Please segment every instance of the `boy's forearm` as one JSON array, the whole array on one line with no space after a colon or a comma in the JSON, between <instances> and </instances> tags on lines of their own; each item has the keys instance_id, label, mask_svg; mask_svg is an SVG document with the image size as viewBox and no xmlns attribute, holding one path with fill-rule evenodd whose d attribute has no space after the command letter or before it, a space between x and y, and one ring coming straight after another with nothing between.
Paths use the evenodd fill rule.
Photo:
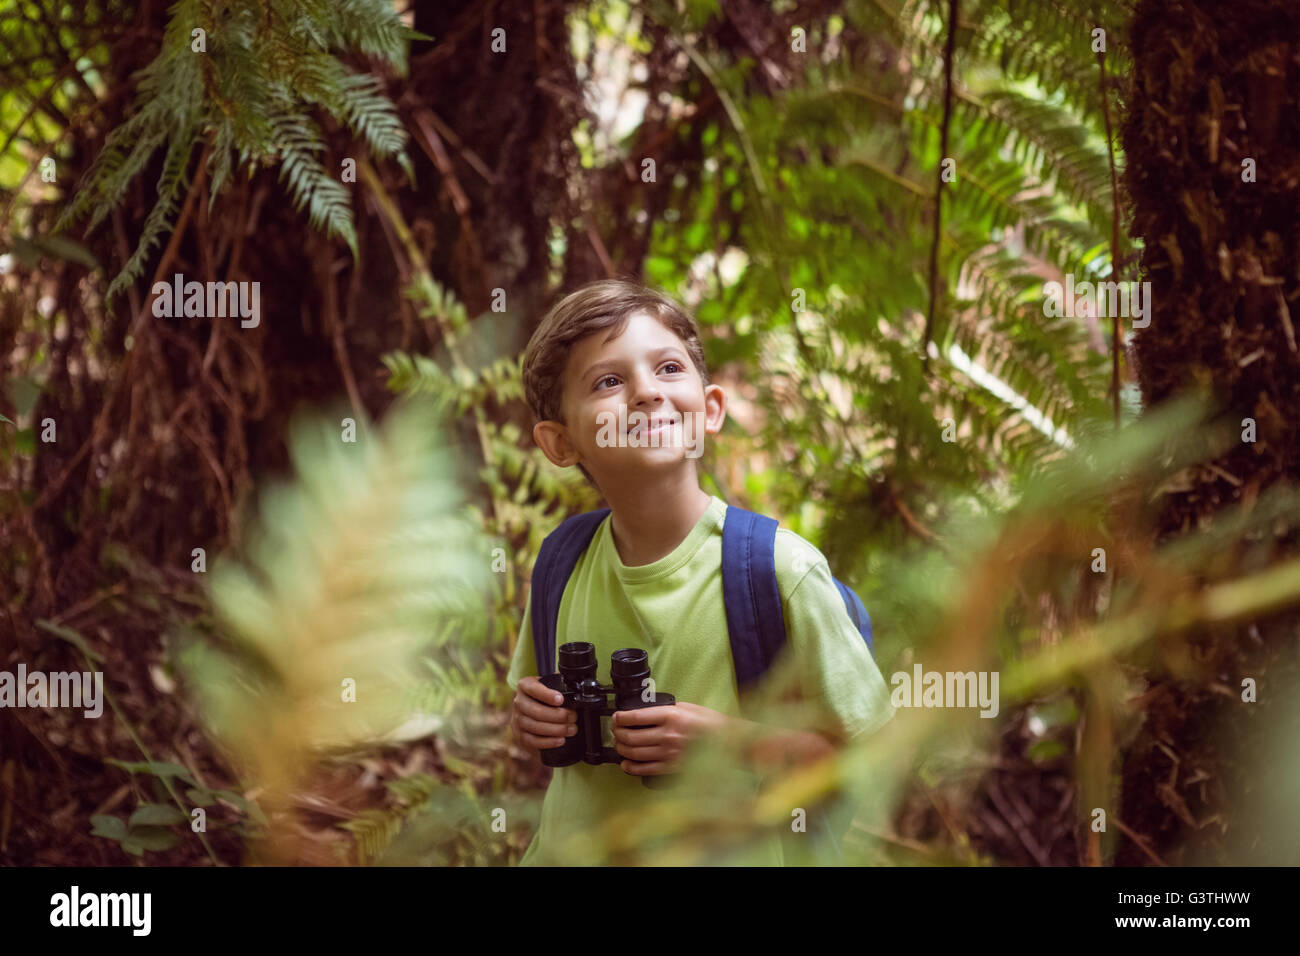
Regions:
<instances>
[{"instance_id":1,"label":"boy's forearm","mask_svg":"<svg viewBox=\"0 0 1300 956\"><path fill-rule=\"evenodd\" d=\"M744 743L741 752L748 767L760 773L818 761L836 753L841 745L829 735L814 731L779 728L739 718L731 718L733 725L732 729Z\"/></svg>"}]
</instances>

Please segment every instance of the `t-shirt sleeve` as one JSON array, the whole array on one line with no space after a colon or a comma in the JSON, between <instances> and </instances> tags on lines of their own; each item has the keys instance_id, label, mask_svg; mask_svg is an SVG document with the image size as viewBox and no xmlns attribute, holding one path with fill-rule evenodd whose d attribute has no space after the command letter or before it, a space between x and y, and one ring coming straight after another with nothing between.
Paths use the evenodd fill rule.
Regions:
<instances>
[{"instance_id":1,"label":"t-shirt sleeve","mask_svg":"<svg viewBox=\"0 0 1300 956\"><path fill-rule=\"evenodd\" d=\"M537 675L537 668L530 623L530 602L525 607L518 638L506 679L507 683L512 691L517 690L517 686L522 677Z\"/></svg>"},{"instance_id":2,"label":"t-shirt sleeve","mask_svg":"<svg viewBox=\"0 0 1300 956\"><path fill-rule=\"evenodd\" d=\"M866 643L849 616L824 556L811 544L791 532L783 547L778 546L778 571L784 571L784 580L795 582L784 604L790 665L797 676L799 696L810 710L810 726L847 742L860 735L876 732L895 715L885 680Z\"/></svg>"}]
</instances>

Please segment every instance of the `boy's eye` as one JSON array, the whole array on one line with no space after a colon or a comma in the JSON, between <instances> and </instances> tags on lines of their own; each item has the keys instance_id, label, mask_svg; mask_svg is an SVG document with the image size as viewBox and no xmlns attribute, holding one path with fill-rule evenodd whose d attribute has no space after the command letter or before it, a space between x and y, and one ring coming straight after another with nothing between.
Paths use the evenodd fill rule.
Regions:
<instances>
[{"instance_id":1,"label":"boy's eye","mask_svg":"<svg viewBox=\"0 0 1300 956\"><path fill-rule=\"evenodd\" d=\"M674 361L667 361L660 367L660 371L668 370L670 374L675 373L680 373L685 371L684 367L681 363ZM597 390L605 386L606 383L612 381L616 383L620 380L614 375L608 375L603 377L594 383Z\"/></svg>"}]
</instances>

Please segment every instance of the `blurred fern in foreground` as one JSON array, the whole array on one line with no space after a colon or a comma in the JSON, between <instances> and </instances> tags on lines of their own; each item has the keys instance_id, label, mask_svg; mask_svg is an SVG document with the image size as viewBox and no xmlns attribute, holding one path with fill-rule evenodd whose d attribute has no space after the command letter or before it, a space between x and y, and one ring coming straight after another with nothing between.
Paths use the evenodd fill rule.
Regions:
<instances>
[{"instance_id":1,"label":"blurred fern in foreground","mask_svg":"<svg viewBox=\"0 0 1300 956\"><path fill-rule=\"evenodd\" d=\"M442 445L425 409L408 403L393 410L381 431L361 425L354 443L342 440L340 427L325 420L297 423L290 442L297 483L273 487L263 496L258 526L242 563L224 555L212 570L211 595L220 630L231 641L227 649L192 642L182 656L211 730L230 748L246 779L263 790L262 802L272 811L281 806L320 752L404 736L416 705L426 714L446 716L471 695L471 681L451 666L418 666L422 650L458 661L484 627L489 553L465 514L453 473L455 451Z\"/></svg>"}]
</instances>

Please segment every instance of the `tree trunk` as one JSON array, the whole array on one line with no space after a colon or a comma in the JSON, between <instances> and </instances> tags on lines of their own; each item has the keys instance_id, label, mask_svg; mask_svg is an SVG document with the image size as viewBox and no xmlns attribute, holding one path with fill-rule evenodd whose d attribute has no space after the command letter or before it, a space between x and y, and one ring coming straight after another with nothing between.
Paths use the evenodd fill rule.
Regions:
<instances>
[{"instance_id":1,"label":"tree trunk","mask_svg":"<svg viewBox=\"0 0 1300 956\"><path fill-rule=\"evenodd\" d=\"M1230 506L1250 507L1264 489L1300 478L1300 357L1292 313L1300 296L1300 7L1275 0L1241 0L1226 8L1215 0L1142 0L1134 15L1130 38L1135 64L1123 137L1127 160L1125 180L1134 210L1132 232L1143 240L1142 278L1151 282L1150 327L1135 332L1133 347L1140 383L1148 408L1188 390L1213 399L1217 421L1243 437L1207 467L1193 468L1187 487L1166 496L1160 530L1164 536L1201 527ZM1144 836L1167 863L1295 863L1296 843L1277 842L1281 821L1260 810L1250 793L1280 792L1281 779L1263 780L1256 750L1282 722L1298 673L1296 615L1277 615L1241 626L1204 631L1189 638L1201 679L1190 682L1155 676L1143 735L1124 763L1121 819ZM1297 552L1294 519L1249 557L1255 562ZM1122 842L1115 863L1140 864L1150 861L1132 841ZM1256 680L1258 703L1241 701L1244 678Z\"/></svg>"}]
</instances>

